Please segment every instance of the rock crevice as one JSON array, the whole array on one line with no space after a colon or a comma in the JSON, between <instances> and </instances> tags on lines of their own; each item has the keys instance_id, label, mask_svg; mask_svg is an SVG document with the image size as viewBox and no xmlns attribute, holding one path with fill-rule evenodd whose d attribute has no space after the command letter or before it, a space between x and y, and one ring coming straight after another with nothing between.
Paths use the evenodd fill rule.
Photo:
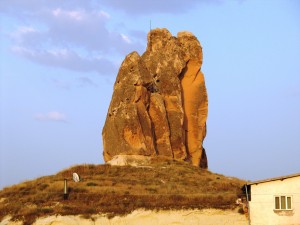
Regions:
<instances>
[{"instance_id":1,"label":"rock crevice","mask_svg":"<svg viewBox=\"0 0 300 225\"><path fill-rule=\"evenodd\" d=\"M141 57L136 51L127 55L120 68L114 86L114 90L104 127L102 132L104 149L104 158L106 162L116 155L123 155L164 156L178 160L190 161L193 165L207 168L207 160L205 151L203 147L203 141L206 135L206 122L208 110L208 102L204 76L201 71L202 61L202 48L196 37L189 32L179 32L176 38L166 29L154 29L149 32L147 49Z\"/></svg>"}]
</instances>

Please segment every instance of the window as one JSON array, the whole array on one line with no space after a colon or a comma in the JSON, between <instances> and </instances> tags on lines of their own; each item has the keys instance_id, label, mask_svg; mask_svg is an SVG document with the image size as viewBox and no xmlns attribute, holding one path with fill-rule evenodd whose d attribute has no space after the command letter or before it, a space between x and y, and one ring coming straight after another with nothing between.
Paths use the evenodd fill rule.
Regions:
<instances>
[{"instance_id":1,"label":"window","mask_svg":"<svg viewBox=\"0 0 300 225\"><path fill-rule=\"evenodd\" d=\"M275 210L291 210L292 208L292 197L290 196L275 196Z\"/></svg>"}]
</instances>

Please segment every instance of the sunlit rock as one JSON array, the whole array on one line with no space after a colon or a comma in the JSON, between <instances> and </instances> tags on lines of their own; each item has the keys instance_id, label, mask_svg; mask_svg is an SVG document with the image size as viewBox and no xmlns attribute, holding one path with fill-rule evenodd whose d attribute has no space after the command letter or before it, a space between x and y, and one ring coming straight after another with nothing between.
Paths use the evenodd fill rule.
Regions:
<instances>
[{"instance_id":1,"label":"sunlit rock","mask_svg":"<svg viewBox=\"0 0 300 225\"><path fill-rule=\"evenodd\" d=\"M154 29L149 32L147 48L142 56L135 52L128 54L121 66L115 83L112 99L109 107L105 124L102 132L104 152L104 158L106 162L110 160L117 155L138 155L154 157L159 156L164 156L178 160L190 161L193 165L207 168L207 160L205 151L203 147L203 142L206 135L206 122L208 110L208 102L204 76L201 71L202 61L202 48L196 37L191 32L179 32L176 38L166 29Z\"/></svg>"}]
</instances>

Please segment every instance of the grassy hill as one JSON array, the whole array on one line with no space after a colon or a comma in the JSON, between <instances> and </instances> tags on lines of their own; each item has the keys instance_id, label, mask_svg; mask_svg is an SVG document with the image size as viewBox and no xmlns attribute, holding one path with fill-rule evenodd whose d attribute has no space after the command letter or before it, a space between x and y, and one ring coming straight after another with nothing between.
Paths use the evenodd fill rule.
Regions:
<instances>
[{"instance_id":1,"label":"grassy hill","mask_svg":"<svg viewBox=\"0 0 300 225\"><path fill-rule=\"evenodd\" d=\"M199 209L206 208L230 209L235 207L235 201L241 193L241 187L246 182L236 178L228 177L195 167L183 162L171 161L161 161L152 161L151 165L142 167L99 165L78 165L62 171L52 176L47 176L8 187L0 191L0 221L7 215L12 215L14 220L22 220L27 224L31 224L38 217L49 215L81 215L85 217L89 217L93 214L104 213L109 217L117 215L123 215L131 212L136 209L141 208L154 210L169 209L188 209L195 208ZM67 200L64 200L63 190L64 184L64 179L68 179L68 185L69 195ZM74 172L78 173L82 179L79 183L72 180L72 175Z\"/></svg>"}]
</instances>

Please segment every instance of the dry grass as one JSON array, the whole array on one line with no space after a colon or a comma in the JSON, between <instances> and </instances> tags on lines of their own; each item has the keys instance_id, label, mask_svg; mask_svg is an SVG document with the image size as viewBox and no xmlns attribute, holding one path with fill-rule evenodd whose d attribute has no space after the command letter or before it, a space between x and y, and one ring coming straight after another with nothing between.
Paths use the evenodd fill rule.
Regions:
<instances>
[{"instance_id":1,"label":"dry grass","mask_svg":"<svg viewBox=\"0 0 300 225\"><path fill-rule=\"evenodd\" d=\"M0 191L0 220L7 215L12 215L14 220L23 220L25 225L33 223L37 217L48 215L82 215L89 218L92 214L101 213L106 213L109 217L117 215L123 215L129 213L138 208L142 208L156 210L164 209L211 208L227 209L235 207L235 201L238 195L242 194L240 189L244 181L234 178L230 178L201 169L182 162L170 161L163 162L153 162L150 167L133 167L127 166L121 167L106 165L80 165L72 167L52 176L43 177L6 188ZM68 201L63 199L63 182L66 177L68 179L69 193ZM82 181L75 183L72 179L72 172L78 173L81 177Z\"/></svg>"}]
</instances>

